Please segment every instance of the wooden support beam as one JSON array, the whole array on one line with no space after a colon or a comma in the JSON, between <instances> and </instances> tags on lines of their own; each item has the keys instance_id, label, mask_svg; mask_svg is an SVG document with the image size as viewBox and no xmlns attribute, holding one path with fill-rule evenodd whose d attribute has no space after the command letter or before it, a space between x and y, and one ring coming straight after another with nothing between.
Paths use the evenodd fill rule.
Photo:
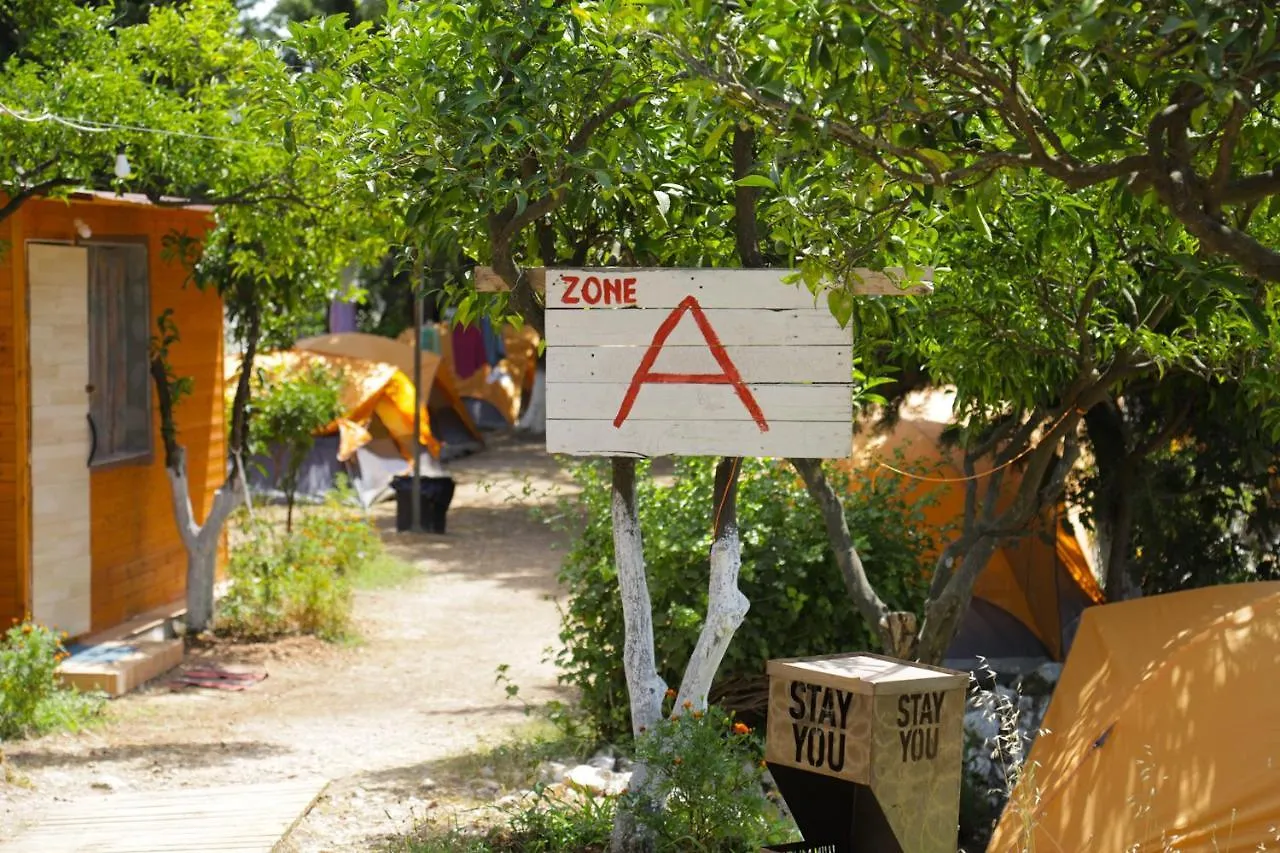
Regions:
<instances>
[{"instance_id":1,"label":"wooden support beam","mask_svg":"<svg viewBox=\"0 0 1280 853\"><path fill-rule=\"evenodd\" d=\"M890 268L882 271L860 268L854 270L860 279L853 283L852 291L855 295L874 296L928 295L933 292L933 268L927 267L923 269L921 281L902 284L908 278L903 268ZM505 282L491 267L478 265L475 269L475 289L479 292L500 292L508 289ZM545 293L548 269L544 267L532 267L525 271L535 292ZM659 271L639 268L602 268L597 270L580 270L584 272L596 272L602 275L633 275L638 272ZM797 271L786 269L775 270L780 283ZM705 269L691 272L713 273L722 275L734 271L730 269ZM677 270L664 270L670 273ZM758 274L761 270L752 270Z\"/></svg>"}]
</instances>

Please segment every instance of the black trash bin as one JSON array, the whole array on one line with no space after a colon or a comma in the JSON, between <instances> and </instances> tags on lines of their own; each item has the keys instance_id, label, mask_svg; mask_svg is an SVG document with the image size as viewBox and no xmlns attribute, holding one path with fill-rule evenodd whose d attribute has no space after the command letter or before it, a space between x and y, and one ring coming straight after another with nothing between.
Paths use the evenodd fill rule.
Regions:
<instances>
[{"instance_id":1,"label":"black trash bin","mask_svg":"<svg viewBox=\"0 0 1280 853\"><path fill-rule=\"evenodd\" d=\"M446 530L446 516L454 494L455 484L451 477L435 477L421 476L420 481L420 492L421 496L419 526L422 531L444 534ZM412 478L409 474L393 477L391 484L396 500L396 528L398 532L410 531L412 516Z\"/></svg>"}]
</instances>

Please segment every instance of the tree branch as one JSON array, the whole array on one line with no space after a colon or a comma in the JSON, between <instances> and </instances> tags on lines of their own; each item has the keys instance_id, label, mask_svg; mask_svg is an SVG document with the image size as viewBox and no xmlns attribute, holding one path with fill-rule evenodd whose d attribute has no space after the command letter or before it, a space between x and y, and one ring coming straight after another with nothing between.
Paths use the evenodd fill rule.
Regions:
<instances>
[{"instance_id":1,"label":"tree branch","mask_svg":"<svg viewBox=\"0 0 1280 853\"><path fill-rule=\"evenodd\" d=\"M0 207L0 222L2 222L17 211L28 200L57 188L77 186L83 184L81 180L66 178L52 178L25 188L8 197L5 204Z\"/></svg>"}]
</instances>

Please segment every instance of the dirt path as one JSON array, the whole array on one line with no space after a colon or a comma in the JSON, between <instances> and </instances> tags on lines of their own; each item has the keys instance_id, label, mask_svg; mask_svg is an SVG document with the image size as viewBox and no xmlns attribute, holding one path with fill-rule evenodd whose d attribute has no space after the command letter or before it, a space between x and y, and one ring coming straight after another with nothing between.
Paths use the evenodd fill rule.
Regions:
<instances>
[{"instance_id":1,"label":"dirt path","mask_svg":"<svg viewBox=\"0 0 1280 853\"><path fill-rule=\"evenodd\" d=\"M6 838L68 799L181 786L224 785L318 774L333 780L327 793L290 838L291 849L300 852L375 850L379 840L430 813L445 792L423 783L438 772L441 760L505 738L527 720L495 681L496 667L506 663L523 696L534 702L559 696L553 665L544 661L544 650L556 642L555 574L563 551L563 538L532 518L527 508L550 488L571 489L568 481L536 443L497 439L486 452L450 465L458 486L446 536L409 537L392 532L389 504L377 508L391 548L421 571L401 588L357 593L356 617L364 642L348 648L297 639L260 647L216 647L207 654L219 663L246 664L269 673L268 680L243 693L191 690L175 692L156 684L112 704L112 723L88 734L55 736L5 746L9 762L31 787L0 784L0 838Z\"/></svg>"}]
</instances>

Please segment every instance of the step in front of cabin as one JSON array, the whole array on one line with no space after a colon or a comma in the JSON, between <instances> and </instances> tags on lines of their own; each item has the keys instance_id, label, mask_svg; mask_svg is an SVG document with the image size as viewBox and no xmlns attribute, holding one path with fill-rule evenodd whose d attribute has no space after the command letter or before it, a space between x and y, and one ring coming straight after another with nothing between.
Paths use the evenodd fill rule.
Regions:
<instances>
[{"instance_id":1,"label":"step in front of cabin","mask_svg":"<svg viewBox=\"0 0 1280 853\"><path fill-rule=\"evenodd\" d=\"M121 696L180 665L184 657L184 642L177 634L173 624L186 613L182 604L172 604L141 615L108 631L82 638L68 645L71 655L60 664L56 675L64 685L83 691L100 690L112 697Z\"/></svg>"}]
</instances>

